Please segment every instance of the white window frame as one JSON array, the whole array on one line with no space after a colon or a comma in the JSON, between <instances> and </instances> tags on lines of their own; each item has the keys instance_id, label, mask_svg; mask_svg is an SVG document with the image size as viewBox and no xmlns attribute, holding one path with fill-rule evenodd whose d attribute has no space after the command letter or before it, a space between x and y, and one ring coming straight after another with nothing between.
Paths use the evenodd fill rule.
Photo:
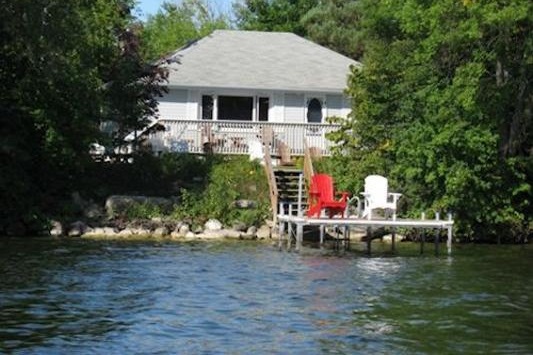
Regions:
<instances>
[{"instance_id":1,"label":"white window frame","mask_svg":"<svg viewBox=\"0 0 533 355\"><path fill-rule=\"evenodd\" d=\"M326 99L326 95L324 94L306 94L305 96L304 105L305 103L304 112L304 122L309 124L308 119L308 110L309 104L312 99L316 99L320 101L321 105L322 117L322 119L320 123L324 123L327 113Z\"/></svg>"},{"instance_id":2,"label":"white window frame","mask_svg":"<svg viewBox=\"0 0 533 355\"><path fill-rule=\"evenodd\" d=\"M202 115L202 108L201 102L202 96L213 96L213 121L219 121L218 112L218 102L219 96L242 97L252 98L252 118L251 122L259 122L259 98L268 98L269 102L268 112L269 122L271 117L272 112L273 98L272 94L268 94L263 92L254 92L238 90L222 90L218 91L206 90L201 90L199 96L199 102L198 119L201 119Z\"/></svg>"}]
</instances>

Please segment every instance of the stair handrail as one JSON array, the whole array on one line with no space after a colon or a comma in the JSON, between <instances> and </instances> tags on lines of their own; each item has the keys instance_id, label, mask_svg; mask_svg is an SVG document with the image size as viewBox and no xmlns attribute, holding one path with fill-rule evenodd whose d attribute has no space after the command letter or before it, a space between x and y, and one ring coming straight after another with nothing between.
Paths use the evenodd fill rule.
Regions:
<instances>
[{"instance_id":1,"label":"stair handrail","mask_svg":"<svg viewBox=\"0 0 533 355\"><path fill-rule=\"evenodd\" d=\"M311 152L310 148L309 148L307 143L307 139L304 139L304 166L303 166L305 182L306 182L306 186L309 187L311 182L312 177L314 174L314 170Z\"/></svg>"},{"instance_id":2,"label":"stair handrail","mask_svg":"<svg viewBox=\"0 0 533 355\"><path fill-rule=\"evenodd\" d=\"M273 167L271 155L271 147L272 139L268 139L272 136L272 127L264 127L262 133L262 143L264 155L264 166L267 177L269 188L269 193L273 216L273 222L275 226L277 222L278 206L278 196L279 196L275 177Z\"/></svg>"}]
</instances>

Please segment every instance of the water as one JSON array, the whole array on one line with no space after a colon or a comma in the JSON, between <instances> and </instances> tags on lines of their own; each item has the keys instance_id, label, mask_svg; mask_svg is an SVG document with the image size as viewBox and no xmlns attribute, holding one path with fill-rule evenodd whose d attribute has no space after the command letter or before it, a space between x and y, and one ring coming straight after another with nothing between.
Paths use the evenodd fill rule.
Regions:
<instances>
[{"instance_id":1,"label":"water","mask_svg":"<svg viewBox=\"0 0 533 355\"><path fill-rule=\"evenodd\" d=\"M270 245L252 242L192 242L49 240L38 239L0 239L0 353L131 354L149 353L218 354L256 354L451 353L533 353L533 246L455 246L453 257L418 256L416 247L400 244L399 256L380 255L369 258L357 253L339 253L306 247L299 253L280 252Z\"/></svg>"}]
</instances>

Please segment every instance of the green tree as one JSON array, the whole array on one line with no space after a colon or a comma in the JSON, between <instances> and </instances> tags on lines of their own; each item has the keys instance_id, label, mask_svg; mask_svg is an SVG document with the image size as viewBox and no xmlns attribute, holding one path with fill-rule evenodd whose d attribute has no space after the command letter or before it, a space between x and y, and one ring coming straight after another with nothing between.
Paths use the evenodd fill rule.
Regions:
<instances>
[{"instance_id":1,"label":"green tree","mask_svg":"<svg viewBox=\"0 0 533 355\"><path fill-rule=\"evenodd\" d=\"M322 0L305 14L300 21L305 30L306 36L315 42L354 59L359 59L362 55L363 50L361 34L359 30L359 23L361 19L360 1L356 0Z\"/></svg>"},{"instance_id":2,"label":"green tree","mask_svg":"<svg viewBox=\"0 0 533 355\"><path fill-rule=\"evenodd\" d=\"M302 25L301 21L305 14L320 2L317 0L246 0L242 3L235 3L234 7L238 28L245 30L251 30L281 32L291 32L305 37L308 34L306 28Z\"/></svg>"},{"instance_id":3,"label":"green tree","mask_svg":"<svg viewBox=\"0 0 533 355\"><path fill-rule=\"evenodd\" d=\"M124 65L140 59L132 59L133 48L128 46L132 20L129 10L133 5L133 1L119 0L68 1L46 0L34 1L24 0L16 1L0 0L0 42L2 49L0 56L0 118L1 122L0 151L0 200L4 206L0 212L0 234L21 234L40 231L48 216L58 210L66 197L80 187L80 180L89 162L89 144L98 140L100 121L110 119L108 113L113 112L113 117L123 117L134 111L139 114L133 120L143 121L143 114L153 113L153 96L159 92L160 73L124 70ZM119 106L118 98L135 91L135 98Z\"/></svg>"},{"instance_id":4,"label":"green tree","mask_svg":"<svg viewBox=\"0 0 533 355\"><path fill-rule=\"evenodd\" d=\"M528 1L424 1L412 0L381 2L366 0L362 2L362 20L359 28L364 38L365 51L362 69L353 72L348 91L355 103L352 118L336 138L344 142L342 150L350 153L352 174L360 180L368 173L380 173L389 176L396 188L404 192L403 207L409 214L415 215L424 210L454 211L459 233L467 238L495 240L503 236L518 238L531 232L532 201L533 143L531 114L533 99L530 85L533 71L532 3Z\"/></svg>"},{"instance_id":5,"label":"green tree","mask_svg":"<svg viewBox=\"0 0 533 355\"><path fill-rule=\"evenodd\" d=\"M165 2L157 14L148 17L142 32L142 49L143 57L149 60L155 60L165 56L191 41L201 38L211 33L216 29L226 29L230 27L230 23L229 16L218 12L210 6L206 0L184 0L179 5L169 2Z\"/></svg>"}]
</instances>

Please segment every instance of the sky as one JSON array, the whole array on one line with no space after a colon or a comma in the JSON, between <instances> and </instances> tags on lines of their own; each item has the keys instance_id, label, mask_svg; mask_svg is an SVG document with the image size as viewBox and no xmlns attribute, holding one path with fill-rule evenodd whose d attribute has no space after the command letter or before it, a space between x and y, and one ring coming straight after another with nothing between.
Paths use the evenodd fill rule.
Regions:
<instances>
[{"instance_id":1,"label":"sky","mask_svg":"<svg viewBox=\"0 0 533 355\"><path fill-rule=\"evenodd\" d=\"M157 13L157 12L161 5L165 0L138 0L137 10L137 14L141 19L145 19L148 15ZM208 4L217 10L220 10L224 12L229 12L231 9L231 5L234 0L206 0ZM180 0L167 0L165 1L172 2L180 2Z\"/></svg>"}]
</instances>

